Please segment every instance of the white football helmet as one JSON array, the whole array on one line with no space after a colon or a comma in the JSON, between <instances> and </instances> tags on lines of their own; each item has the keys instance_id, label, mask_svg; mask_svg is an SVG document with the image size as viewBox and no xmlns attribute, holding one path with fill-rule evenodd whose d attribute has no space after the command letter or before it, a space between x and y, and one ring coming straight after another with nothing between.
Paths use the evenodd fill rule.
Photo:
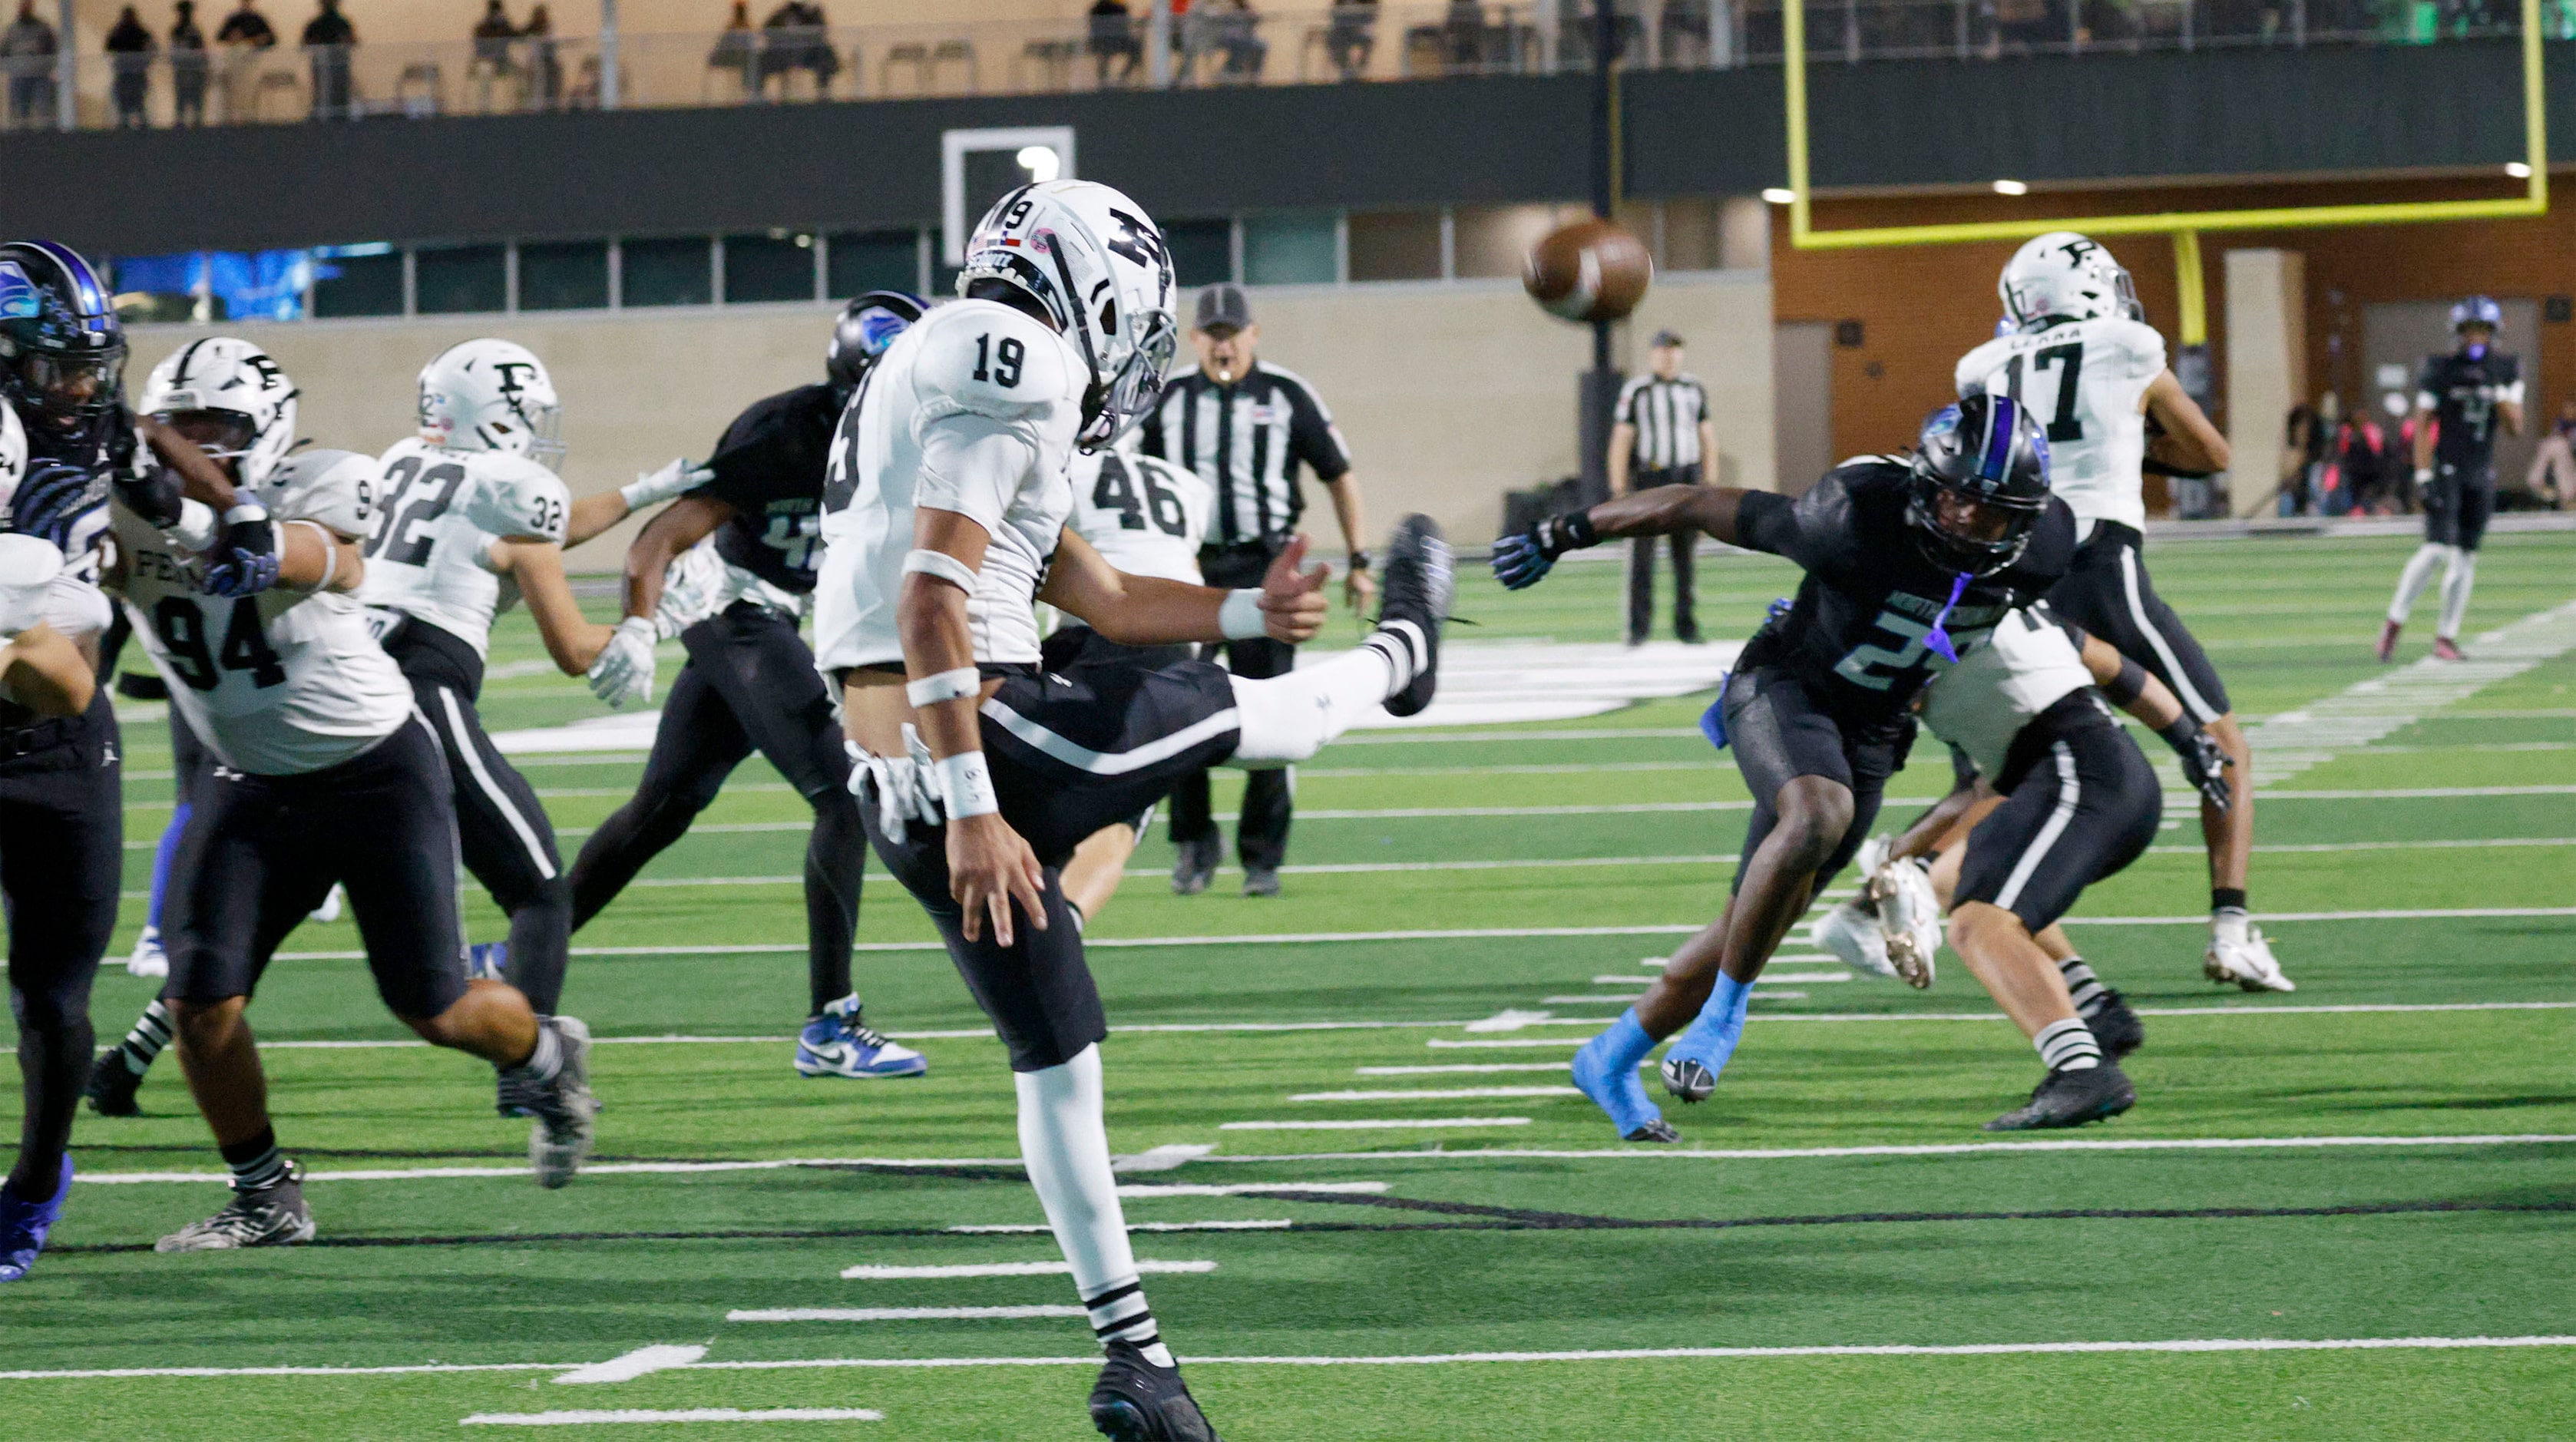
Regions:
<instances>
[{"instance_id":1,"label":"white football helmet","mask_svg":"<svg viewBox=\"0 0 2576 1442\"><path fill-rule=\"evenodd\" d=\"M256 487L265 481L295 445L298 390L268 353L245 339L219 336L191 342L157 364L147 379L138 408L166 424L183 414L211 414L230 423L227 438L204 446L211 457L234 462L240 483Z\"/></svg>"},{"instance_id":2,"label":"white football helmet","mask_svg":"<svg viewBox=\"0 0 2576 1442\"><path fill-rule=\"evenodd\" d=\"M1151 217L1121 192L1095 181L1059 180L1019 187L1001 198L972 232L957 285L961 297L976 280L998 280L1033 295L1083 355L1093 378L1084 395L1083 428L1077 439L1085 451L1108 444L1155 400L1175 349L1174 271L1164 239Z\"/></svg>"},{"instance_id":3,"label":"white football helmet","mask_svg":"<svg viewBox=\"0 0 2576 1442\"><path fill-rule=\"evenodd\" d=\"M2059 322L2114 316L2143 321L2144 315L2129 274L2100 244L2071 231L2045 233L2025 243L2002 270L1998 288L2005 314L2022 332L2034 331Z\"/></svg>"},{"instance_id":4,"label":"white football helmet","mask_svg":"<svg viewBox=\"0 0 2576 1442\"><path fill-rule=\"evenodd\" d=\"M486 450L522 456L555 468L566 453L560 437L560 404L548 371L532 352L515 343L487 337L458 344L433 359L420 373L418 410L421 433L435 445L460 450Z\"/></svg>"}]
</instances>

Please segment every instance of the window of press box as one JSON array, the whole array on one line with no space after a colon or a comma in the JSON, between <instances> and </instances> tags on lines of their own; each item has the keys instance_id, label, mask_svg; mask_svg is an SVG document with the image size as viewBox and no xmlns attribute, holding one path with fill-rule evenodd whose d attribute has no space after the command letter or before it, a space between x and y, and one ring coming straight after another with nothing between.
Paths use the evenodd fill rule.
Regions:
<instances>
[{"instance_id":1,"label":"window of press box","mask_svg":"<svg viewBox=\"0 0 2576 1442\"><path fill-rule=\"evenodd\" d=\"M1243 218L1243 282L1250 285L1329 284L1339 279L1337 256L1337 213L1327 210L1250 215Z\"/></svg>"},{"instance_id":2,"label":"window of press box","mask_svg":"<svg viewBox=\"0 0 2576 1442\"><path fill-rule=\"evenodd\" d=\"M673 239L627 240L621 243L621 306L628 308L711 304L713 296L710 244L703 236Z\"/></svg>"},{"instance_id":3,"label":"window of press box","mask_svg":"<svg viewBox=\"0 0 2576 1442\"><path fill-rule=\"evenodd\" d=\"M608 248L605 242L547 242L520 244L518 308L523 311L603 309L610 303Z\"/></svg>"},{"instance_id":4,"label":"window of press box","mask_svg":"<svg viewBox=\"0 0 2576 1442\"><path fill-rule=\"evenodd\" d=\"M1349 278L1352 282L1437 279L1441 277L1441 216L1436 212L1388 212L1371 214L1353 213L1349 218Z\"/></svg>"},{"instance_id":5,"label":"window of press box","mask_svg":"<svg viewBox=\"0 0 2576 1442\"><path fill-rule=\"evenodd\" d=\"M399 316L404 311L403 255L392 246L368 246L321 248L315 251L312 314L317 317Z\"/></svg>"},{"instance_id":6,"label":"window of press box","mask_svg":"<svg viewBox=\"0 0 2576 1442\"><path fill-rule=\"evenodd\" d=\"M834 233L828 238L827 289L830 298L847 299L871 290L913 291L920 285L918 232L909 230Z\"/></svg>"},{"instance_id":7,"label":"window of press box","mask_svg":"<svg viewBox=\"0 0 2576 1442\"><path fill-rule=\"evenodd\" d=\"M1222 283L1233 279L1231 220L1176 220L1163 224L1164 237L1174 265L1176 283L1184 289Z\"/></svg>"},{"instance_id":8,"label":"window of press box","mask_svg":"<svg viewBox=\"0 0 2576 1442\"><path fill-rule=\"evenodd\" d=\"M815 298L816 277L812 235L808 233L771 232L759 234L729 235L724 238L724 296L727 304L784 301L809 301Z\"/></svg>"},{"instance_id":9,"label":"window of press box","mask_svg":"<svg viewBox=\"0 0 2576 1442\"><path fill-rule=\"evenodd\" d=\"M415 311L420 314L487 313L504 311L507 305L507 258L505 246L421 247L415 250Z\"/></svg>"}]
</instances>

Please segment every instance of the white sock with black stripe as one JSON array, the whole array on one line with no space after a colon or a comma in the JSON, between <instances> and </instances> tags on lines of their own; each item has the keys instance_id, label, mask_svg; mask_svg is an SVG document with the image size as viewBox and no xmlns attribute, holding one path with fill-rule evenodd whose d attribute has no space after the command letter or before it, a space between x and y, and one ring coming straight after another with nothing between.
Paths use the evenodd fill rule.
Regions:
<instances>
[{"instance_id":1,"label":"white sock with black stripe","mask_svg":"<svg viewBox=\"0 0 2576 1442\"><path fill-rule=\"evenodd\" d=\"M1013 1074L1019 1101L1018 1128L1025 1166L1101 1340L1132 1342L1158 1366L1172 1366L1143 1297L1117 1191L1106 1134L1101 1060L1095 1044L1058 1066Z\"/></svg>"},{"instance_id":2,"label":"white sock with black stripe","mask_svg":"<svg viewBox=\"0 0 2576 1442\"><path fill-rule=\"evenodd\" d=\"M2097 1041L2081 1019L2065 1019L2043 1028L2033 1039L2033 1044L2044 1063L2053 1072L2091 1069L2102 1065L2103 1057Z\"/></svg>"},{"instance_id":3,"label":"white sock with black stripe","mask_svg":"<svg viewBox=\"0 0 2576 1442\"><path fill-rule=\"evenodd\" d=\"M2080 956L2068 958L2057 963L2080 1017L2089 1019L2097 1015L2107 1000L2107 990L2086 962Z\"/></svg>"},{"instance_id":4,"label":"white sock with black stripe","mask_svg":"<svg viewBox=\"0 0 2576 1442\"><path fill-rule=\"evenodd\" d=\"M171 1018L164 1002L157 998L151 1001L116 1049L125 1066L137 1077L146 1074L158 1055L169 1046L173 1038Z\"/></svg>"},{"instance_id":5,"label":"white sock with black stripe","mask_svg":"<svg viewBox=\"0 0 2576 1442\"><path fill-rule=\"evenodd\" d=\"M1380 630L1357 649L1279 677L1230 680L1239 715L1240 735L1231 764L1305 761L1410 683L1421 660L1414 638L1392 630Z\"/></svg>"},{"instance_id":6,"label":"white sock with black stripe","mask_svg":"<svg viewBox=\"0 0 2576 1442\"><path fill-rule=\"evenodd\" d=\"M1160 1341L1157 1324L1143 1295L1140 1282L1131 1274L1127 1280L1097 1294L1085 1293L1085 1305L1097 1338L1104 1347L1113 1342L1123 1342L1138 1348L1154 1366L1168 1368L1176 1365L1168 1347Z\"/></svg>"}]
</instances>

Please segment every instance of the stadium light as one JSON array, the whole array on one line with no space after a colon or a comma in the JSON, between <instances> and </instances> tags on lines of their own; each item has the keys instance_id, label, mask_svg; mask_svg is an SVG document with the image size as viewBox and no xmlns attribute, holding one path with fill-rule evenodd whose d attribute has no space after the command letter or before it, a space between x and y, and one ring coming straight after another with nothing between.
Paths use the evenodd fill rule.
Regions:
<instances>
[{"instance_id":1,"label":"stadium light","mask_svg":"<svg viewBox=\"0 0 2576 1442\"><path fill-rule=\"evenodd\" d=\"M2011 179L1998 179L1991 182L1991 188L1997 194L2012 197L2027 195L2029 188L2025 182Z\"/></svg>"},{"instance_id":2,"label":"stadium light","mask_svg":"<svg viewBox=\"0 0 2576 1442\"><path fill-rule=\"evenodd\" d=\"M2520 161L2506 163L2504 168L2506 175L2512 178L2521 179L2529 179L2533 173L2532 167L2528 163Z\"/></svg>"},{"instance_id":3,"label":"stadium light","mask_svg":"<svg viewBox=\"0 0 2576 1442\"><path fill-rule=\"evenodd\" d=\"M1773 187L1766 188L1760 192L1761 199L1768 203L1776 205L1787 205L1796 201L1796 192L1786 188Z\"/></svg>"}]
</instances>

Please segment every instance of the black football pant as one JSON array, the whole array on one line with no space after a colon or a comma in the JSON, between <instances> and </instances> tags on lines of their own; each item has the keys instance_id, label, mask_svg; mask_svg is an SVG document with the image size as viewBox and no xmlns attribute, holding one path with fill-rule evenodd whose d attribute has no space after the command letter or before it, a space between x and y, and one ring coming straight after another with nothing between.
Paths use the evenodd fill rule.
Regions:
<instances>
[{"instance_id":1,"label":"black football pant","mask_svg":"<svg viewBox=\"0 0 2576 1442\"><path fill-rule=\"evenodd\" d=\"M530 783L498 750L484 730L475 706L482 677L481 661L466 642L414 618L387 639L386 646L413 687L416 707L437 736L452 781L462 861L510 919L507 977L542 1015L557 1014L565 979L572 914L572 894L549 818Z\"/></svg>"},{"instance_id":2,"label":"black football pant","mask_svg":"<svg viewBox=\"0 0 2576 1442\"><path fill-rule=\"evenodd\" d=\"M811 805L814 818L804 865L811 1012L851 994L851 957L868 845L856 802L847 789L850 766L830 697L794 620L762 606L740 602L681 633L689 660L672 682L637 795L590 835L572 867L573 928L593 919L655 855L683 836L737 766L757 749Z\"/></svg>"},{"instance_id":3,"label":"black football pant","mask_svg":"<svg viewBox=\"0 0 2576 1442\"><path fill-rule=\"evenodd\" d=\"M0 731L0 893L8 909L8 995L18 1028L17 1058L24 1089L20 1150L8 1183L20 1197L50 1197L54 1193L94 1044L89 1011L90 988L114 927L122 875L121 779L117 728L108 692L102 686L86 715Z\"/></svg>"},{"instance_id":4,"label":"black football pant","mask_svg":"<svg viewBox=\"0 0 2576 1442\"><path fill-rule=\"evenodd\" d=\"M1237 827L1237 853L1245 869L1273 870L1283 864L1293 813L1293 767L1247 771ZM1202 768L1181 776L1172 786L1169 834L1175 845L1220 839L1213 813L1208 772ZM1206 585L1226 589L1260 586L1269 565L1286 543L1255 542L1202 550L1200 560ZM1286 675L1295 668L1296 647L1265 637L1207 646L1201 654L1213 662L1221 653L1230 672L1252 680Z\"/></svg>"},{"instance_id":5,"label":"black football pant","mask_svg":"<svg viewBox=\"0 0 2576 1442\"><path fill-rule=\"evenodd\" d=\"M1700 638L1695 616L1695 532L1686 531L1667 537L1639 536L1632 540L1628 571L1628 641L1641 644L1651 634L1654 605L1654 567L1658 543L1669 548L1674 579L1674 638L1690 642ZM1648 469L1633 474L1631 491L1694 482L1694 471L1678 469Z\"/></svg>"}]
</instances>

